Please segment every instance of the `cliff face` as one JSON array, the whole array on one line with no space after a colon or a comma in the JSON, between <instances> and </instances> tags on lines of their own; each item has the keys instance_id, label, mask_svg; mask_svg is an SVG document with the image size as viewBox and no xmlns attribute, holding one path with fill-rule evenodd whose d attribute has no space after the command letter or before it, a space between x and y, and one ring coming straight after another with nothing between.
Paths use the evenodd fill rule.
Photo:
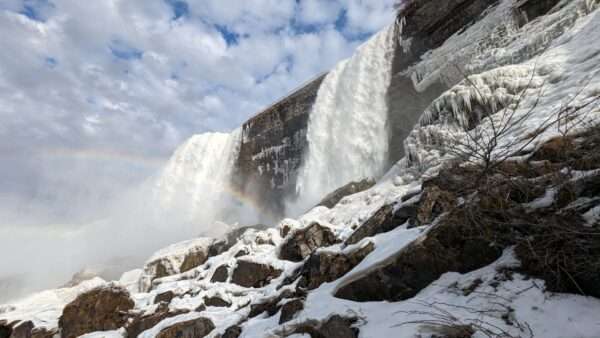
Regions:
<instances>
[{"instance_id":1,"label":"cliff face","mask_svg":"<svg viewBox=\"0 0 600 338\"><path fill-rule=\"evenodd\" d=\"M282 197L293 192L295 185L296 173L301 163L303 153L307 145L306 133L309 116L312 106L316 98L319 87L325 77L325 73L265 110L246 122L242 127L242 141L236 165L237 174L234 182L238 189L242 190L247 196L260 200L268 211L276 215L282 211Z\"/></svg>"},{"instance_id":2,"label":"cliff face","mask_svg":"<svg viewBox=\"0 0 600 338\"><path fill-rule=\"evenodd\" d=\"M427 106L438 96L458 81L443 82L438 78L422 89L414 85L422 79L412 77L412 72L406 69L419 62L423 54L440 46L451 36L476 22L485 10L496 4L498 0L454 0L444 1L422 0L410 2L402 12L398 19L399 31L397 47L394 56L392 71L393 75L387 94L389 113L389 167L404 156L403 142ZM275 215L280 215L283 210L282 202L285 197L293 194L298 170L302 162L307 143L306 134L311 109L325 75L322 75L246 122L243 126L242 144L237 162L235 185L248 196L262 202L265 208ZM557 0L534 1L526 0L517 5L523 10L524 20L528 20L548 11Z\"/></svg>"}]
</instances>

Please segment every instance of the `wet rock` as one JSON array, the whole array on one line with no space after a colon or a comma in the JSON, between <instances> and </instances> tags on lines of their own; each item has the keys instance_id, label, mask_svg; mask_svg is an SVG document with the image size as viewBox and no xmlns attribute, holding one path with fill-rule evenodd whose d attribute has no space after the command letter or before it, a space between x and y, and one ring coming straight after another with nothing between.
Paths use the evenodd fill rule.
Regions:
<instances>
[{"instance_id":1,"label":"wet rock","mask_svg":"<svg viewBox=\"0 0 600 338\"><path fill-rule=\"evenodd\" d=\"M155 326L164 319L180 315L189 312L186 310L180 310L170 311L168 305L162 303L157 309L154 313L136 316L133 316L128 322L125 327L127 334L128 338L133 338L138 336L143 332Z\"/></svg>"},{"instance_id":2,"label":"wet rock","mask_svg":"<svg viewBox=\"0 0 600 338\"><path fill-rule=\"evenodd\" d=\"M252 287L257 288L265 286L273 279L278 277L282 272L268 265L244 260L238 260L235 268L233 272L231 282L244 287Z\"/></svg>"},{"instance_id":3,"label":"wet rock","mask_svg":"<svg viewBox=\"0 0 600 338\"><path fill-rule=\"evenodd\" d=\"M309 256L312 252L321 247L326 247L335 244L337 240L334 234L327 228L322 226L317 223L313 223L307 227L296 231L280 246L279 259L298 262Z\"/></svg>"},{"instance_id":4,"label":"wet rock","mask_svg":"<svg viewBox=\"0 0 600 338\"><path fill-rule=\"evenodd\" d=\"M282 324L291 320L295 317L296 314L303 310L304 306L303 301L302 299L295 299L288 302L281 307L281 313L279 321L279 324Z\"/></svg>"},{"instance_id":5,"label":"wet rock","mask_svg":"<svg viewBox=\"0 0 600 338\"><path fill-rule=\"evenodd\" d=\"M228 268L229 267L225 265L221 265L216 269L211 278L211 282L213 283L220 282L226 282L229 276Z\"/></svg>"},{"instance_id":6,"label":"wet rock","mask_svg":"<svg viewBox=\"0 0 600 338\"><path fill-rule=\"evenodd\" d=\"M312 254L302 267L300 274L302 278L298 285L299 287L306 288L310 290L318 288L321 284L333 281L343 276L362 261L368 254L374 250L373 242L360 249L348 254L327 252L320 252Z\"/></svg>"},{"instance_id":7,"label":"wet rock","mask_svg":"<svg viewBox=\"0 0 600 338\"><path fill-rule=\"evenodd\" d=\"M182 322L177 323L173 325L162 330L156 337L159 338L201 338L207 336L215 327L211 320L206 318L197 318L199 319L190 320Z\"/></svg>"},{"instance_id":8,"label":"wet rock","mask_svg":"<svg viewBox=\"0 0 600 338\"><path fill-rule=\"evenodd\" d=\"M218 296L215 296L211 297L207 297L204 299L204 303L206 306L221 307L227 307L231 306L231 302L227 301L222 298Z\"/></svg>"},{"instance_id":9,"label":"wet rock","mask_svg":"<svg viewBox=\"0 0 600 338\"><path fill-rule=\"evenodd\" d=\"M156 304L162 302L169 304L175 296L175 294L174 292L169 290L169 291L164 292L159 294L155 297L154 302Z\"/></svg>"},{"instance_id":10,"label":"wet rock","mask_svg":"<svg viewBox=\"0 0 600 338\"><path fill-rule=\"evenodd\" d=\"M91 290L80 295L65 307L59 321L62 337L67 338L73 338L90 332L115 330L124 326L128 317L127 312L134 307L134 302L130 297L128 291L118 286L111 285L104 286Z\"/></svg>"},{"instance_id":11,"label":"wet rock","mask_svg":"<svg viewBox=\"0 0 600 338\"><path fill-rule=\"evenodd\" d=\"M324 206L328 208L332 208L341 201L344 197L361 192L370 188L374 186L376 182L372 179L364 179L360 181L348 183L348 184L335 190L335 191L329 194L322 200L316 206Z\"/></svg>"},{"instance_id":12,"label":"wet rock","mask_svg":"<svg viewBox=\"0 0 600 338\"><path fill-rule=\"evenodd\" d=\"M416 223L417 208L416 203L408 203L408 202L397 209L394 205L386 205L381 208L355 231L345 242L346 246L357 243L364 238L374 236L378 234L388 232L410 221L412 225Z\"/></svg>"}]
</instances>

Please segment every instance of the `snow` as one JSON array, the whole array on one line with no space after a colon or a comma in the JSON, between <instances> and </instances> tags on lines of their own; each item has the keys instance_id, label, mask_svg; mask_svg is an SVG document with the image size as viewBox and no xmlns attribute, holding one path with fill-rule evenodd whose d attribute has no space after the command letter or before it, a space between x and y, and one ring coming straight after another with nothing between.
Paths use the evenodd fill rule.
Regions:
<instances>
[{"instance_id":1,"label":"snow","mask_svg":"<svg viewBox=\"0 0 600 338\"><path fill-rule=\"evenodd\" d=\"M106 331L100 332L96 332L80 336L80 338L122 338L127 336L125 330L121 329L120 330Z\"/></svg>"},{"instance_id":2,"label":"snow","mask_svg":"<svg viewBox=\"0 0 600 338\"><path fill-rule=\"evenodd\" d=\"M96 277L96 278L85 281L74 287L49 290L37 293L11 304L0 307L0 319L6 319L8 323L17 320L30 320L34 323L35 327L44 327L49 329L58 328L58 320L62 313L64 306L74 300L78 295L98 287L107 284L103 279Z\"/></svg>"}]
</instances>

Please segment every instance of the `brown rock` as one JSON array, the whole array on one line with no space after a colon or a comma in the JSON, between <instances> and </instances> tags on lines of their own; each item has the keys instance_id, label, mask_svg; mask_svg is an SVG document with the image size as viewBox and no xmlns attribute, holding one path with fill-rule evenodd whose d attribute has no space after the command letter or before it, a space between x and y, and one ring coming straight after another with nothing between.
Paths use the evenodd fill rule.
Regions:
<instances>
[{"instance_id":1,"label":"brown rock","mask_svg":"<svg viewBox=\"0 0 600 338\"><path fill-rule=\"evenodd\" d=\"M273 279L278 277L282 272L268 265L244 260L238 260L232 276L231 282L240 286L257 288L265 286Z\"/></svg>"},{"instance_id":2,"label":"brown rock","mask_svg":"<svg viewBox=\"0 0 600 338\"><path fill-rule=\"evenodd\" d=\"M337 315L335 315L323 323L317 326L312 323L307 323L307 324L298 326L294 333L299 334L309 334L313 338L358 338L359 333L358 329L351 327L355 319L347 319Z\"/></svg>"},{"instance_id":3,"label":"brown rock","mask_svg":"<svg viewBox=\"0 0 600 338\"><path fill-rule=\"evenodd\" d=\"M357 182L352 182L345 185L337 189L333 192L329 194L322 200L316 205L320 206L324 206L328 208L332 208L341 201L344 197L358 193L368 189L374 186L376 182L372 179L364 179Z\"/></svg>"},{"instance_id":4,"label":"brown rock","mask_svg":"<svg viewBox=\"0 0 600 338\"><path fill-rule=\"evenodd\" d=\"M162 330L156 337L159 338L199 338L207 336L215 327L211 320L204 318L197 318L199 319L190 320L182 322L177 323L173 325Z\"/></svg>"},{"instance_id":5,"label":"brown rock","mask_svg":"<svg viewBox=\"0 0 600 338\"><path fill-rule=\"evenodd\" d=\"M229 276L228 267L229 266L224 265L220 265L215 271L212 276L211 281L212 283L221 282L226 282Z\"/></svg>"},{"instance_id":6,"label":"brown rock","mask_svg":"<svg viewBox=\"0 0 600 338\"><path fill-rule=\"evenodd\" d=\"M204 299L204 303L206 306L221 307L227 307L231 306L231 302L225 300L218 296L214 296L212 297L207 297Z\"/></svg>"},{"instance_id":7,"label":"brown rock","mask_svg":"<svg viewBox=\"0 0 600 338\"><path fill-rule=\"evenodd\" d=\"M225 333L222 336L221 334L221 338L238 338L241 334L242 330L240 326L236 325L235 325L226 329Z\"/></svg>"},{"instance_id":8,"label":"brown rock","mask_svg":"<svg viewBox=\"0 0 600 338\"><path fill-rule=\"evenodd\" d=\"M285 299L299 296L297 294L289 290L286 290L278 295L270 298L264 299L257 303L251 305L251 309L249 315L250 319L251 318L255 317L267 311L268 316L273 316L278 312L281 307L279 304L283 299Z\"/></svg>"},{"instance_id":9,"label":"brown rock","mask_svg":"<svg viewBox=\"0 0 600 338\"><path fill-rule=\"evenodd\" d=\"M143 332L155 326L164 319L172 317L183 314L189 312L186 310L182 310L170 311L168 305L163 304L153 313L140 316L136 316L132 317L130 321L126 324L125 328L127 332L127 336L130 338L134 338L138 336Z\"/></svg>"},{"instance_id":10,"label":"brown rock","mask_svg":"<svg viewBox=\"0 0 600 338\"><path fill-rule=\"evenodd\" d=\"M34 324L30 321L22 321L12 326L12 332L10 336L12 338L31 338L33 329L34 329Z\"/></svg>"},{"instance_id":11,"label":"brown rock","mask_svg":"<svg viewBox=\"0 0 600 338\"><path fill-rule=\"evenodd\" d=\"M444 212L451 210L456 205L456 196L445 190L441 190L438 186L431 185L424 189L417 213L417 219L420 224L429 224L435 220L440 215Z\"/></svg>"},{"instance_id":12,"label":"brown rock","mask_svg":"<svg viewBox=\"0 0 600 338\"><path fill-rule=\"evenodd\" d=\"M315 249L322 247L326 247L335 244L337 240L334 234L327 228L322 226L317 223L314 223L305 228L297 231L281 245L280 249L279 258L283 260L298 262L309 256Z\"/></svg>"},{"instance_id":13,"label":"brown rock","mask_svg":"<svg viewBox=\"0 0 600 338\"><path fill-rule=\"evenodd\" d=\"M298 312L302 311L304 307L303 300L299 299L295 299L290 301L283 305L281 309L281 313L280 317L279 324L282 324L289 321L293 319Z\"/></svg>"},{"instance_id":14,"label":"brown rock","mask_svg":"<svg viewBox=\"0 0 600 338\"><path fill-rule=\"evenodd\" d=\"M105 286L94 289L80 295L65 307L59 321L62 337L67 338L74 338L84 334L99 331L115 330L124 326L127 320L127 312L134 307L134 302L130 297L128 291L120 287L112 286Z\"/></svg>"},{"instance_id":15,"label":"brown rock","mask_svg":"<svg viewBox=\"0 0 600 338\"><path fill-rule=\"evenodd\" d=\"M155 297L154 302L156 304L162 302L169 304L175 296L175 294L174 292L169 290L169 291L164 292L159 294Z\"/></svg>"},{"instance_id":16,"label":"brown rock","mask_svg":"<svg viewBox=\"0 0 600 338\"><path fill-rule=\"evenodd\" d=\"M323 283L333 281L343 276L362 261L374 248L374 244L370 243L368 245L349 254L322 252L312 254L302 267L300 274L302 278L298 285L302 287L310 290L318 288Z\"/></svg>"},{"instance_id":17,"label":"brown rock","mask_svg":"<svg viewBox=\"0 0 600 338\"><path fill-rule=\"evenodd\" d=\"M412 224L416 223L417 206L413 203L406 203L396 210L395 206L391 205L387 205L382 207L357 229L345 242L346 245L354 244L367 237L371 237L378 234L388 232L404 224L410 220Z\"/></svg>"},{"instance_id":18,"label":"brown rock","mask_svg":"<svg viewBox=\"0 0 600 338\"><path fill-rule=\"evenodd\" d=\"M205 263L208 258L208 251L196 251L192 252L185 256L184 260L181 265L179 271L181 273L186 272L195 268Z\"/></svg>"},{"instance_id":19,"label":"brown rock","mask_svg":"<svg viewBox=\"0 0 600 338\"><path fill-rule=\"evenodd\" d=\"M357 301L398 301L410 298L439 278L442 274L452 271L464 273L489 265L501 256L502 248L494 245L494 237L491 233L489 238L475 237L476 232L481 230L470 224L465 224L464 219L468 217L468 211L461 210L451 217L446 217L424 237L412 243L403 250L388 264L373 271L361 278L343 286L337 292L335 297ZM503 230L490 227L488 231L492 233Z\"/></svg>"}]
</instances>

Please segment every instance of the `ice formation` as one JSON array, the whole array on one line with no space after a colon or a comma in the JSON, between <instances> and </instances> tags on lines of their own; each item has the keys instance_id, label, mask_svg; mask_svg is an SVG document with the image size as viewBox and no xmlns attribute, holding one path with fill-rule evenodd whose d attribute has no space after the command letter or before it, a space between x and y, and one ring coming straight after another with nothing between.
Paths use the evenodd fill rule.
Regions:
<instances>
[{"instance_id":1,"label":"ice formation","mask_svg":"<svg viewBox=\"0 0 600 338\"><path fill-rule=\"evenodd\" d=\"M349 182L369 177L378 177L383 174L388 156L388 111L386 95L391 79L391 69L394 52L397 41L398 25L391 25L362 45L351 58L340 63L327 75L318 92L317 98L310 115L307 133L308 148L297 182L297 191L301 207L306 207L327 193Z\"/></svg>"}]
</instances>

